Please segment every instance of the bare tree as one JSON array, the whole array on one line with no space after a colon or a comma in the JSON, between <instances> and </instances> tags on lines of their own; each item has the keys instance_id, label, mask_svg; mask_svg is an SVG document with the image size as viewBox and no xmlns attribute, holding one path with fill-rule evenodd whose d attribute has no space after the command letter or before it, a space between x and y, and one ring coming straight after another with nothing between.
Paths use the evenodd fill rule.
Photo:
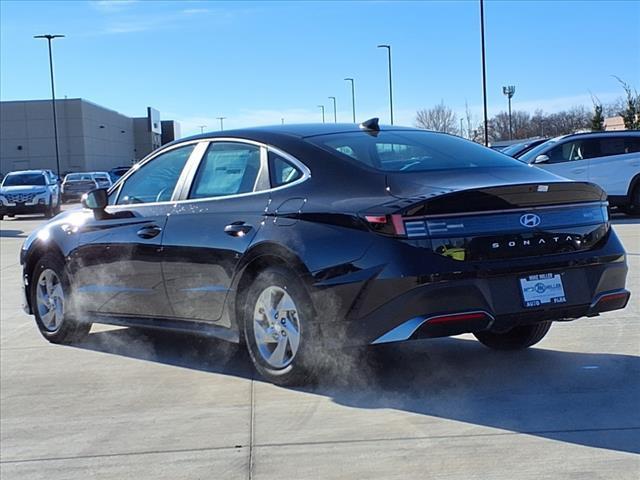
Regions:
<instances>
[{"instance_id":1,"label":"bare tree","mask_svg":"<svg viewBox=\"0 0 640 480\"><path fill-rule=\"evenodd\" d=\"M617 99L609 103L603 104L603 115L606 117L622 116L623 112L625 108L625 101L623 97L618 97Z\"/></svg>"},{"instance_id":2,"label":"bare tree","mask_svg":"<svg viewBox=\"0 0 640 480\"><path fill-rule=\"evenodd\" d=\"M441 101L440 104L435 105L433 108L418 110L415 123L417 127L447 133L457 133L458 131L457 120L454 112Z\"/></svg>"},{"instance_id":3,"label":"bare tree","mask_svg":"<svg viewBox=\"0 0 640 480\"><path fill-rule=\"evenodd\" d=\"M474 119L468 105L467 101L465 99L465 113L467 128L467 138L472 139L473 139L473 134L472 136L474 121Z\"/></svg>"}]
</instances>

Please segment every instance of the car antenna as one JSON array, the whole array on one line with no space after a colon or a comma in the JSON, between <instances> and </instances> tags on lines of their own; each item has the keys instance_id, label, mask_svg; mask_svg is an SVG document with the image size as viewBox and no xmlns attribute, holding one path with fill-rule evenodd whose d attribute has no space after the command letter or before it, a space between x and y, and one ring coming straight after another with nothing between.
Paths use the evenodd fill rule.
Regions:
<instances>
[{"instance_id":1,"label":"car antenna","mask_svg":"<svg viewBox=\"0 0 640 480\"><path fill-rule=\"evenodd\" d=\"M374 117L365 121L360 124L360 128L364 130L374 131L379 132L380 130L379 122L379 118L378 117Z\"/></svg>"}]
</instances>

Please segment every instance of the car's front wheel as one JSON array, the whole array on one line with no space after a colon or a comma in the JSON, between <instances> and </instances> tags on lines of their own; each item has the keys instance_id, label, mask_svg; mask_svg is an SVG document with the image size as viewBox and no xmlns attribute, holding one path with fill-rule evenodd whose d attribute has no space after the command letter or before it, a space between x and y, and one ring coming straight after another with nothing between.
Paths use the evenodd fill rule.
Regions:
<instances>
[{"instance_id":1,"label":"car's front wheel","mask_svg":"<svg viewBox=\"0 0 640 480\"><path fill-rule=\"evenodd\" d=\"M311 380L313 369L313 345L317 338L311 301L299 277L284 267L271 267L258 274L247 293L243 311L245 341L251 358L258 372L269 381L282 385L292 385L306 383Z\"/></svg>"},{"instance_id":2,"label":"car's front wheel","mask_svg":"<svg viewBox=\"0 0 640 480\"><path fill-rule=\"evenodd\" d=\"M80 340L88 334L91 327L91 323L80 322L74 318L71 306L71 290L62 260L58 256L51 254L47 254L38 261L33 272L30 285L31 303L37 325L42 335L52 343L69 343Z\"/></svg>"},{"instance_id":3,"label":"car's front wheel","mask_svg":"<svg viewBox=\"0 0 640 480\"><path fill-rule=\"evenodd\" d=\"M490 348L498 350L517 350L529 347L539 342L547 333L551 326L552 322L541 322L533 324L517 326L510 330L500 333L488 331L475 333L475 336L481 343Z\"/></svg>"}]
</instances>

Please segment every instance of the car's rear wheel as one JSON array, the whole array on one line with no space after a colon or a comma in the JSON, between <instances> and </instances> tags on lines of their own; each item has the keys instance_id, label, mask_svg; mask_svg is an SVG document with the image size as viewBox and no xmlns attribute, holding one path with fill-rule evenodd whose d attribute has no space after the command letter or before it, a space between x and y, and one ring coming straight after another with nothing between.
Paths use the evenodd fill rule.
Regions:
<instances>
[{"instance_id":1,"label":"car's rear wheel","mask_svg":"<svg viewBox=\"0 0 640 480\"><path fill-rule=\"evenodd\" d=\"M91 323L80 322L74 318L71 306L71 289L64 268L63 262L57 255L47 254L38 261L31 277L31 303L38 327L42 335L52 343L69 343L80 340L87 335L91 327Z\"/></svg>"},{"instance_id":2,"label":"car's rear wheel","mask_svg":"<svg viewBox=\"0 0 640 480\"><path fill-rule=\"evenodd\" d=\"M481 343L490 348L498 350L517 350L529 347L539 342L547 333L551 326L552 322L541 322L533 324L518 326L506 332L500 333L488 331L489 332L480 332L473 334Z\"/></svg>"},{"instance_id":3,"label":"car's rear wheel","mask_svg":"<svg viewBox=\"0 0 640 480\"><path fill-rule=\"evenodd\" d=\"M635 186L635 187L630 197L630 202L624 209L625 213L629 215L636 216L640 215L640 184Z\"/></svg>"},{"instance_id":4,"label":"car's rear wheel","mask_svg":"<svg viewBox=\"0 0 640 480\"><path fill-rule=\"evenodd\" d=\"M313 372L313 346L317 336L315 330L313 310L309 296L301 283L300 278L288 269L281 267L270 267L259 274L253 282L247 293L243 311L245 341L251 358L258 372L269 381L282 385L292 385L306 383L311 380Z\"/></svg>"}]
</instances>

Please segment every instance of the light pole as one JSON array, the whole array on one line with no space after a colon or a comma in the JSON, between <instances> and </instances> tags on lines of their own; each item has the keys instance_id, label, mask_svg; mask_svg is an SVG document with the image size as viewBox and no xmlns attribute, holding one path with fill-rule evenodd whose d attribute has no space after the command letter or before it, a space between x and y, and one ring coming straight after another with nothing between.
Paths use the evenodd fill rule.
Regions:
<instances>
[{"instance_id":1,"label":"light pole","mask_svg":"<svg viewBox=\"0 0 640 480\"><path fill-rule=\"evenodd\" d=\"M355 94L354 79L352 78L346 78L343 80L351 82L351 87L352 107L352 113L353 123L356 123L356 119L355 100Z\"/></svg>"},{"instance_id":2,"label":"light pole","mask_svg":"<svg viewBox=\"0 0 640 480\"><path fill-rule=\"evenodd\" d=\"M224 130L223 125L223 120L227 118L228 117L216 117L220 122L220 130L222 131Z\"/></svg>"},{"instance_id":3,"label":"light pole","mask_svg":"<svg viewBox=\"0 0 640 480\"><path fill-rule=\"evenodd\" d=\"M53 124L54 130L54 139L56 158L56 172L58 177L60 177L60 167L59 152L57 128L57 121L55 99L54 76L53 69L52 52L51 41L56 38L64 38L66 35L60 35L44 34L35 36L32 38L43 39L47 39L48 43L48 47L50 71L52 98Z\"/></svg>"},{"instance_id":4,"label":"light pole","mask_svg":"<svg viewBox=\"0 0 640 480\"><path fill-rule=\"evenodd\" d=\"M510 85L512 86L503 86L503 93L508 99L508 105L509 127L509 140L512 140L512 121L511 104L511 100L515 92L515 86Z\"/></svg>"},{"instance_id":5,"label":"light pole","mask_svg":"<svg viewBox=\"0 0 640 480\"><path fill-rule=\"evenodd\" d=\"M198 128L200 128L200 132L201 134L205 131L203 130L208 126L206 125L199 125Z\"/></svg>"},{"instance_id":6,"label":"light pole","mask_svg":"<svg viewBox=\"0 0 640 480\"><path fill-rule=\"evenodd\" d=\"M378 45L377 48L386 48L388 52L388 66L389 88L390 114L391 125L395 124L394 123L393 116L393 101L392 78L391 54L391 45Z\"/></svg>"},{"instance_id":7,"label":"light pole","mask_svg":"<svg viewBox=\"0 0 640 480\"><path fill-rule=\"evenodd\" d=\"M484 140L485 146L488 146L488 126L487 105L486 82L486 73L485 50L484 20L484 4L483 0L480 0L480 12L481 34L482 69L483 97L483 104L484 126Z\"/></svg>"},{"instance_id":8,"label":"light pole","mask_svg":"<svg viewBox=\"0 0 640 480\"><path fill-rule=\"evenodd\" d=\"M327 97L333 101L334 120L334 123L337 123L337 116L336 101L336 97L332 96Z\"/></svg>"},{"instance_id":9,"label":"light pole","mask_svg":"<svg viewBox=\"0 0 640 480\"><path fill-rule=\"evenodd\" d=\"M325 123L325 109L324 105L319 105L317 106L321 109L322 115L322 123Z\"/></svg>"}]
</instances>

